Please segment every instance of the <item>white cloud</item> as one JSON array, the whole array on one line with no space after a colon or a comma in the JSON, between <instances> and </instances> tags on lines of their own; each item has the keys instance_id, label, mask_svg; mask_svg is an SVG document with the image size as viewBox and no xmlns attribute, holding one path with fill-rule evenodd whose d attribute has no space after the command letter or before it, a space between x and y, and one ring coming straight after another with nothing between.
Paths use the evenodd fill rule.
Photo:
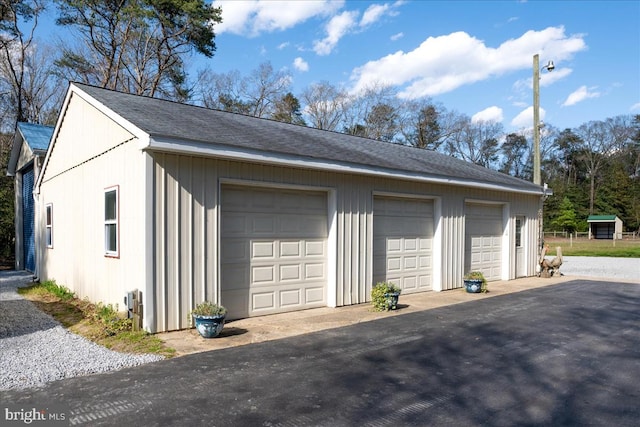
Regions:
<instances>
[{"instance_id":1,"label":"white cloud","mask_svg":"<svg viewBox=\"0 0 640 427\"><path fill-rule=\"evenodd\" d=\"M587 88L587 86L583 85L575 91L569 95L562 105L563 106L571 106L590 98L596 98L601 96L601 93L595 90L598 87Z\"/></svg>"},{"instance_id":2,"label":"white cloud","mask_svg":"<svg viewBox=\"0 0 640 427\"><path fill-rule=\"evenodd\" d=\"M342 37L352 30L355 25L358 12L356 11L346 11L331 18L326 27L327 36L323 39L314 42L313 50L319 55L329 55Z\"/></svg>"},{"instance_id":3,"label":"white cloud","mask_svg":"<svg viewBox=\"0 0 640 427\"><path fill-rule=\"evenodd\" d=\"M574 71L570 68L557 68L551 72L544 72L540 74L540 87L546 87L569 76ZM521 93L526 93L526 97L530 97L533 86L533 78L529 76L529 78L517 80L513 86L514 91Z\"/></svg>"},{"instance_id":4,"label":"white cloud","mask_svg":"<svg viewBox=\"0 0 640 427\"><path fill-rule=\"evenodd\" d=\"M213 2L213 7L221 7L223 22L215 26L215 34L221 34L226 32L253 37L265 32L280 31L291 28L313 17L320 16L330 16L345 5L343 0L318 0L314 1L280 0L261 1L255 0L246 0L242 1L232 0L217 0Z\"/></svg>"},{"instance_id":5,"label":"white cloud","mask_svg":"<svg viewBox=\"0 0 640 427\"><path fill-rule=\"evenodd\" d=\"M640 110L640 103L637 103L635 104L630 107L630 111L633 111Z\"/></svg>"},{"instance_id":6,"label":"white cloud","mask_svg":"<svg viewBox=\"0 0 640 427\"><path fill-rule=\"evenodd\" d=\"M496 106L491 106L473 115L471 119L473 123L482 122L492 122L499 123L503 121L503 110Z\"/></svg>"},{"instance_id":7,"label":"white cloud","mask_svg":"<svg viewBox=\"0 0 640 427\"><path fill-rule=\"evenodd\" d=\"M528 31L517 39L509 39L496 48L485 45L484 42L464 32L457 32L436 37L429 37L411 52L399 51L376 60L370 61L352 71L353 90L357 91L375 82L398 86L406 86L398 93L401 97L409 99L427 96L434 96L451 91L461 86L496 76L524 69L531 69L533 52L540 52L541 58L551 57L558 62L572 57L575 53L587 49L582 35L567 36L563 27L550 27L541 31Z\"/></svg>"},{"instance_id":8,"label":"white cloud","mask_svg":"<svg viewBox=\"0 0 640 427\"><path fill-rule=\"evenodd\" d=\"M309 66L307 62L302 58L298 57L294 59L293 65L296 70L303 72L305 72L309 70Z\"/></svg>"},{"instance_id":9,"label":"white cloud","mask_svg":"<svg viewBox=\"0 0 640 427\"><path fill-rule=\"evenodd\" d=\"M404 33L402 32L395 34L390 37L390 38L392 41L396 41L404 37Z\"/></svg>"},{"instance_id":10,"label":"white cloud","mask_svg":"<svg viewBox=\"0 0 640 427\"><path fill-rule=\"evenodd\" d=\"M282 50L286 48L290 45L290 42L284 42L277 46L278 51L279 50Z\"/></svg>"},{"instance_id":11,"label":"white cloud","mask_svg":"<svg viewBox=\"0 0 640 427\"><path fill-rule=\"evenodd\" d=\"M516 128L527 129L533 129L533 108L534 107L530 106L524 110L520 113L512 120L510 124ZM540 121L542 122L546 114L546 110L539 108Z\"/></svg>"},{"instance_id":12,"label":"white cloud","mask_svg":"<svg viewBox=\"0 0 640 427\"><path fill-rule=\"evenodd\" d=\"M368 7L364 13L360 22L360 26L364 27L372 24L379 20L390 8L389 4L379 5L381 4L375 4Z\"/></svg>"}]
</instances>

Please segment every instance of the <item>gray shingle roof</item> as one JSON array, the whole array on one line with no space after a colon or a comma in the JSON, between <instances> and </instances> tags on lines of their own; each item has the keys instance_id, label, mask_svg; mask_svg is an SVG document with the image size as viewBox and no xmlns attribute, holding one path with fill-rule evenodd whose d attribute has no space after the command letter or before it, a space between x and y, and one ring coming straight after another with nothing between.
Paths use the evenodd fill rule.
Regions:
<instances>
[{"instance_id":1,"label":"gray shingle roof","mask_svg":"<svg viewBox=\"0 0 640 427\"><path fill-rule=\"evenodd\" d=\"M542 192L541 187L526 181L432 151L301 126L153 98L132 95L81 84L73 83L80 89L151 136L199 142L285 155L355 166L363 165L388 172L401 172L442 179L452 178L473 183L484 183L526 192Z\"/></svg>"}]
</instances>

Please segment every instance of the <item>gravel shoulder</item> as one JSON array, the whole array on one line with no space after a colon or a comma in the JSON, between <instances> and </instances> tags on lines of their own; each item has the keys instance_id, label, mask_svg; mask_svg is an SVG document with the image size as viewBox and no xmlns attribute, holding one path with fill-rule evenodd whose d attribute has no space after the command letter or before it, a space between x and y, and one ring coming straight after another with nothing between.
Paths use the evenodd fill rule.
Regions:
<instances>
[{"instance_id":1,"label":"gravel shoulder","mask_svg":"<svg viewBox=\"0 0 640 427\"><path fill-rule=\"evenodd\" d=\"M564 256L560 271L563 275L568 276L592 277L633 280L640 283L640 258L626 258L594 257Z\"/></svg>"},{"instance_id":2,"label":"gravel shoulder","mask_svg":"<svg viewBox=\"0 0 640 427\"><path fill-rule=\"evenodd\" d=\"M3 271L0 275L0 367L0 390L17 389L41 386L49 382L62 379L111 371L161 360L163 356L153 355L136 355L119 353L96 344L67 330L51 317L41 311L37 307L17 293L17 288L30 285L32 275L23 272Z\"/></svg>"}]
</instances>

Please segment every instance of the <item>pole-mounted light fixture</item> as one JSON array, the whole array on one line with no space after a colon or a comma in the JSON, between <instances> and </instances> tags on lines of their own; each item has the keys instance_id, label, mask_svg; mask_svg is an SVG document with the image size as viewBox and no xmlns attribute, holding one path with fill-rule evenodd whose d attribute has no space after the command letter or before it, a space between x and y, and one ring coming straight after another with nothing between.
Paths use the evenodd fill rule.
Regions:
<instances>
[{"instance_id":1,"label":"pole-mounted light fixture","mask_svg":"<svg viewBox=\"0 0 640 427\"><path fill-rule=\"evenodd\" d=\"M540 121L539 112L540 108L539 93L540 69L539 60L539 55L535 54L533 57L533 105L533 141L534 161L533 182L538 185L541 185L541 181L540 166L541 162L540 155ZM549 63L541 69L546 69L550 72L556 68L552 60Z\"/></svg>"},{"instance_id":2,"label":"pole-mounted light fixture","mask_svg":"<svg viewBox=\"0 0 640 427\"><path fill-rule=\"evenodd\" d=\"M534 184L541 185L540 161L540 129L541 127L539 113L540 106L539 97L539 85L540 77L539 54L533 55L533 97L534 109L533 127L534 163L533 180ZM547 188L545 183L538 212L538 261L541 262L542 251L544 244L543 217L543 205L547 192ZM549 61L542 69L547 69L549 72L556 68L553 61ZM537 265L539 270L540 264Z\"/></svg>"}]
</instances>

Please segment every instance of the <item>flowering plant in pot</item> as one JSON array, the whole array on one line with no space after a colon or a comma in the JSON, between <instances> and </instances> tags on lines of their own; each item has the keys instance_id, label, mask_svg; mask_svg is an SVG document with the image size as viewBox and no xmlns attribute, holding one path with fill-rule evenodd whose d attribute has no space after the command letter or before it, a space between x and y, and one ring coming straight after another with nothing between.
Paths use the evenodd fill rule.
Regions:
<instances>
[{"instance_id":1,"label":"flowering plant in pot","mask_svg":"<svg viewBox=\"0 0 640 427\"><path fill-rule=\"evenodd\" d=\"M482 272L478 271L473 271L466 274L463 279L466 290L469 293L484 293L488 292L487 287L487 282Z\"/></svg>"},{"instance_id":2,"label":"flowering plant in pot","mask_svg":"<svg viewBox=\"0 0 640 427\"><path fill-rule=\"evenodd\" d=\"M205 301L198 304L190 313L190 315L196 328L202 337L207 338L212 338L218 336L224 327L225 319L227 311L226 308L218 304L209 301Z\"/></svg>"},{"instance_id":3,"label":"flowering plant in pot","mask_svg":"<svg viewBox=\"0 0 640 427\"><path fill-rule=\"evenodd\" d=\"M373 288L371 292L371 301L375 311L383 311L394 310L397 308L398 300L401 290L398 286L390 282L378 282Z\"/></svg>"}]
</instances>

